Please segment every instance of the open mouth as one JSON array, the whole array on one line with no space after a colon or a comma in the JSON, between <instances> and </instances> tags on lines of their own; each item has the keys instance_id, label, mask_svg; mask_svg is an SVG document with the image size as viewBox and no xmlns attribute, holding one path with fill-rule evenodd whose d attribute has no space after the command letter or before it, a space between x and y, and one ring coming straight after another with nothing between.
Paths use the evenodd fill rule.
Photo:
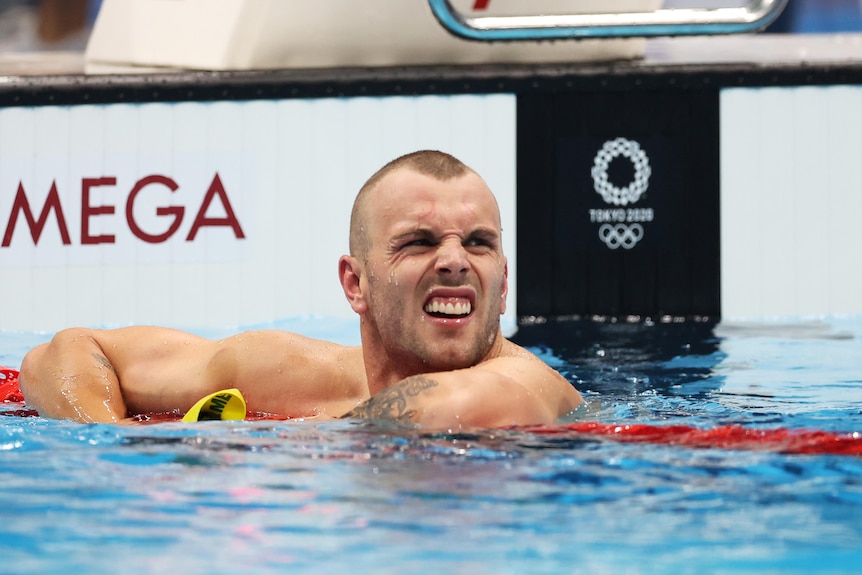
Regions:
<instances>
[{"instance_id":1,"label":"open mouth","mask_svg":"<svg viewBox=\"0 0 862 575\"><path fill-rule=\"evenodd\" d=\"M435 298L427 302L424 307L424 311L433 317L444 318L460 318L468 316L472 311L472 304L468 300L461 298Z\"/></svg>"}]
</instances>

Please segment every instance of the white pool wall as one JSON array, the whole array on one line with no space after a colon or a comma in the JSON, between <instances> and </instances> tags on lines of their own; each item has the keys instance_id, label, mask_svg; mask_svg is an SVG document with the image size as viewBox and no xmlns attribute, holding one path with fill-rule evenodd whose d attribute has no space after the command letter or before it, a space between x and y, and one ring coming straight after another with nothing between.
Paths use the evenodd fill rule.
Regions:
<instances>
[{"instance_id":1,"label":"white pool wall","mask_svg":"<svg viewBox=\"0 0 862 575\"><path fill-rule=\"evenodd\" d=\"M721 281L722 315L723 319L851 315L862 313L862 123L862 86L810 86L800 87L723 89L721 93Z\"/></svg>"},{"instance_id":2,"label":"white pool wall","mask_svg":"<svg viewBox=\"0 0 862 575\"><path fill-rule=\"evenodd\" d=\"M511 281L506 323L514 323L516 275L515 246L515 97L511 95L467 95L197 103L112 104L60 107L8 108L0 111L0 228L8 233L17 188L24 186L34 220L38 218L54 185L69 235L65 244L56 211L48 212L36 243L21 210L6 247L0 247L0 330L52 331L70 326L168 325L187 328L243 326L309 314L343 318L353 315L337 280L337 259L348 250L348 221L353 198L364 181L388 160L418 149L441 149L457 156L484 176L500 203ZM132 232L126 213L127 200L136 183L154 174L169 178L179 187L173 192L159 183L144 187L136 197L132 218L145 235L165 234L172 217L155 215L160 207L184 205L185 213L178 231L163 243L146 242ZM202 221L228 221L225 198L244 237L231 225L204 225L190 242L190 230L218 173L222 194L213 194ZM84 180L112 177L115 184L90 187L87 218L82 217Z\"/></svg>"}]
</instances>

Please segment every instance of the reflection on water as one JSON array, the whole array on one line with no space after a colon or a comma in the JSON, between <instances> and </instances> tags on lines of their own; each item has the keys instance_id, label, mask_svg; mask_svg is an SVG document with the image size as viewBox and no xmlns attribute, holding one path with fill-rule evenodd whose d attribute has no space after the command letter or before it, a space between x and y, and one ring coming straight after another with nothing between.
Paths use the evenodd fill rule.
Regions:
<instances>
[{"instance_id":1,"label":"reflection on water","mask_svg":"<svg viewBox=\"0 0 862 575\"><path fill-rule=\"evenodd\" d=\"M0 493L5 521L0 526L0 573L229 573L238 571L260 573L551 573L850 572L862 562L862 458L624 443L601 437L538 434L527 429L484 430L450 433L344 422L216 422L122 427L0 416ZM728 325L617 325L568 322L521 327L515 340L535 350L584 391L590 405L576 419L623 423L685 424L708 428L729 422L755 428L783 427L862 431L859 319L824 324ZM0 333L7 354L0 361L17 366L25 348L45 335ZM317 319L280 326L312 335L333 332L333 326ZM336 338L354 338L353 326Z\"/></svg>"},{"instance_id":2,"label":"reflection on water","mask_svg":"<svg viewBox=\"0 0 862 575\"><path fill-rule=\"evenodd\" d=\"M699 382L712 375L712 370L724 357L719 348L719 338L713 334L714 323L650 324L603 323L587 321L561 321L521 327L514 338L517 343L541 352L543 357L552 356L560 363L554 365L583 391L604 394L631 394L650 390L670 393L681 386Z\"/></svg>"},{"instance_id":3,"label":"reflection on water","mask_svg":"<svg viewBox=\"0 0 862 575\"><path fill-rule=\"evenodd\" d=\"M515 339L538 353L584 392L596 418L607 421L630 418L646 421L689 418L689 424L708 425L735 423L847 430L854 422L845 420L847 414L862 415L862 326L858 317L842 320L763 323L731 323L635 324L579 322L555 322L521 327Z\"/></svg>"},{"instance_id":4,"label":"reflection on water","mask_svg":"<svg viewBox=\"0 0 862 575\"><path fill-rule=\"evenodd\" d=\"M342 422L277 424L212 422L199 425L172 424L131 428L19 419L2 427L7 447L0 474L4 513L14 519L1 527L5 565L22 566L21 572L56 572L63 569L91 573L112 573L119 563L138 574L180 570L188 573L280 572L425 573L689 572L768 569L804 573L856 565L862 548L862 461L854 458L784 456L766 453L695 450L587 439L547 437L520 430L435 433Z\"/></svg>"}]
</instances>

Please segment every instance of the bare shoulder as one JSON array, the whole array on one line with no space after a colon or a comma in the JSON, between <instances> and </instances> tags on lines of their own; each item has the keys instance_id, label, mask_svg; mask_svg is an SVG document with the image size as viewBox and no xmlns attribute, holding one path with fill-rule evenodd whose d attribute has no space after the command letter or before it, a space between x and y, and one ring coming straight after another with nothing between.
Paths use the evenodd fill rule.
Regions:
<instances>
[{"instance_id":1,"label":"bare shoulder","mask_svg":"<svg viewBox=\"0 0 862 575\"><path fill-rule=\"evenodd\" d=\"M359 346L347 346L294 333L280 330L258 330L242 332L214 342L218 345L227 348L231 348L239 352L255 353L261 349L270 351L279 350L285 353L293 353L336 354L361 352Z\"/></svg>"},{"instance_id":2,"label":"bare shoulder","mask_svg":"<svg viewBox=\"0 0 862 575\"><path fill-rule=\"evenodd\" d=\"M488 360L478 367L486 369L513 380L525 388L531 393L543 398L551 404L558 406L560 415L567 413L581 404L583 400L580 394L572 384L556 370L530 351L506 339L497 357Z\"/></svg>"},{"instance_id":3,"label":"bare shoulder","mask_svg":"<svg viewBox=\"0 0 862 575\"><path fill-rule=\"evenodd\" d=\"M533 353L527 349L514 343L508 339L504 339L500 352L496 357L487 361L487 367L494 369L503 367L508 370L513 368L543 377L547 377L571 385L562 375Z\"/></svg>"},{"instance_id":4,"label":"bare shoulder","mask_svg":"<svg viewBox=\"0 0 862 575\"><path fill-rule=\"evenodd\" d=\"M300 374L309 379L317 379L339 377L343 374L351 375L347 379L352 380L357 379L353 375L357 370L362 372L364 382L364 369L361 348L357 346L347 346L294 333L276 330L260 330L240 333L221 340L213 341L208 344L212 349L212 357L211 362L216 370L230 365L251 377L258 377L262 375L275 376L284 373Z\"/></svg>"},{"instance_id":5,"label":"bare shoulder","mask_svg":"<svg viewBox=\"0 0 862 575\"><path fill-rule=\"evenodd\" d=\"M244 332L216 342L212 344L226 355L249 366L283 366L295 370L307 367L317 370L331 370L339 372L360 370L365 375L361 348L357 346L347 346L294 333L274 330Z\"/></svg>"},{"instance_id":6,"label":"bare shoulder","mask_svg":"<svg viewBox=\"0 0 862 575\"><path fill-rule=\"evenodd\" d=\"M232 374L226 379L242 390L251 410L270 412L295 417L309 417L341 414L369 395L361 348L357 346L346 346L293 333L274 330L265 330L242 333L213 343L217 348L207 369L213 378L225 381L225 374Z\"/></svg>"},{"instance_id":7,"label":"bare shoulder","mask_svg":"<svg viewBox=\"0 0 862 575\"><path fill-rule=\"evenodd\" d=\"M504 338L502 347L499 356L504 357L528 357L542 362L537 356L530 351L508 339Z\"/></svg>"}]
</instances>

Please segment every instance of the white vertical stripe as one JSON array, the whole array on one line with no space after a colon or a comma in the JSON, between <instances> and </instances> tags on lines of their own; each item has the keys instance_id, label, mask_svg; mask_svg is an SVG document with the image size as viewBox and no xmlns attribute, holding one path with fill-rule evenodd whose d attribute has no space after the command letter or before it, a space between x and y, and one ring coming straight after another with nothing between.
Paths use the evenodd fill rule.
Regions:
<instances>
[{"instance_id":1,"label":"white vertical stripe","mask_svg":"<svg viewBox=\"0 0 862 575\"><path fill-rule=\"evenodd\" d=\"M862 313L862 300L857 293L862 276L862 235L858 234L858 219L862 205L862 92L861 87L803 87L799 88L729 89L721 93L721 229L722 315L727 318L845 314Z\"/></svg>"}]
</instances>

